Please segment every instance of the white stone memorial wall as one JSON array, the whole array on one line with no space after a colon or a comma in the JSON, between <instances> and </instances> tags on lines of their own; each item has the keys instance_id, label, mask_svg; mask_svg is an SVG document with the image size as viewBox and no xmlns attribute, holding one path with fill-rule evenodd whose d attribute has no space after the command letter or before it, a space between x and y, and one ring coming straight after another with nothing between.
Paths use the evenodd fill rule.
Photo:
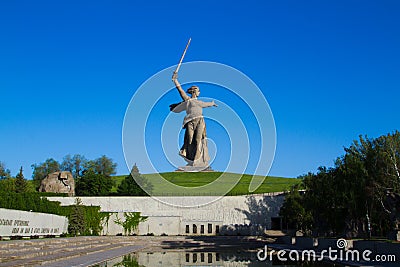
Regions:
<instances>
[{"instance_id":1,"label":"white stone memorial wall","mask_svg":"<svg viewBox=\"0 0 400 267\"><path fill-rule=\"evenodd\" d=\"M64 233L67 233L68 225L68 221L67 217L50 214L41 213L7 209L0 208L0 237L5 237L20 236L24 237L35 236L58 236Z\"/></svg>"},{"instance_id":2,"label":"white stone memorial wall","mask_svg":"<svg viewBox=\"0 0 400 267\"><path fill-rule=\"evenodd\" d=\"M123 219L123 212L141 212L141 216L146 216L149 218L144 222L140 223L137 234L144 235L151 233L155 235L167 234L170 235L217 235L217 226L220 234L235 235L239 233L248 234L255 234L266 229L271 229L271 218L279 216L279 212L284 200L284 192L279 192L270 194L257 194L245 196L226 196L207 205L197 206L188 208L168 205L151 197L80 197L83 205L92 206L100 206L102 212L109 212L113 213L108 224L104 228L102 234L109 235L114 235L123 233L122 226L114 224L116 213ZM168 197L175 198L174 204L180 202L184 204L202 202L206 197L197 197ZM60 202L62 206L74 205L75 197L48 197L49 200ZM208 232L209 224L211 224L211 233ZM204 228L204 233L201 233L202 224ZM185 231L189 225L189 232ZM197 198L203 198L201 202Z\"/></svg>"}]
</instances>

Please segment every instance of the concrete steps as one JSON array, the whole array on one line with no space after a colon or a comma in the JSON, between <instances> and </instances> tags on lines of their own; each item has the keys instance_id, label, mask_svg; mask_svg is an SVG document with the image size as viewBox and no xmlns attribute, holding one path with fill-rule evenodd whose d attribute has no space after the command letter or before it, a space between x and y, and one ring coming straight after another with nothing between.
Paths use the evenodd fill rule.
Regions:
<instances>
[{"instance_id":1,"label":"concrete steps","mask_svg":"<svg viewBox=\"0 0 400 267\"><path fill-rule=\"evenodd\" d=\"M121 248L125 246L132 245L132 242L125 238L111 237L78 237L76 238L46 239L46 240L28 240L0 242L0 266L33 266L47 264L95 253Z\"/></svg>"}]
</instances>

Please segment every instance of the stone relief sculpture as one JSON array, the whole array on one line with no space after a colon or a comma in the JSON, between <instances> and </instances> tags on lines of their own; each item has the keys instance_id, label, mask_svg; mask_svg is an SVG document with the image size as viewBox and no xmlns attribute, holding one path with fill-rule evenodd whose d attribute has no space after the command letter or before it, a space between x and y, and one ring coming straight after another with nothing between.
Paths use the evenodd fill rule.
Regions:
<instances>
[{"instance_id":1,"label":"stone relief sculpture","mask_svg":"<svg viewBox=\"0 0 400 267\"><path fill-rule=\"evenodd\" d=\"M41 182L41 184L39 188L39 192L44 192L63 193L67 193L69 197L70 196L75 196L75 182L71 172L67 171L63 171L59 172L55 172L48 175Z\"/></svg>"}]
</instances>

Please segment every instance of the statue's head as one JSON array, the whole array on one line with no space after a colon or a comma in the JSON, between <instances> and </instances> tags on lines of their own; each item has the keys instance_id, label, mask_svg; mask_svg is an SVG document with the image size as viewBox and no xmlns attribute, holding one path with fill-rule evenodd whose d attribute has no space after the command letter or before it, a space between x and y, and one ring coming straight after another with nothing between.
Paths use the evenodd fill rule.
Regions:
<instances>
[{"instance_id":1,"label":"statue's head","mask_svg":"<svg viewBox=\"0 0 400 267\"><path fill-rule=\"evenodd\" d=\"M195 97L199 96L200 92L199 87L194 85L195 86L191 86L189 89L188 87L187 93L191 94L193 98L194 97Z\"/></svg>"}]
</instances>

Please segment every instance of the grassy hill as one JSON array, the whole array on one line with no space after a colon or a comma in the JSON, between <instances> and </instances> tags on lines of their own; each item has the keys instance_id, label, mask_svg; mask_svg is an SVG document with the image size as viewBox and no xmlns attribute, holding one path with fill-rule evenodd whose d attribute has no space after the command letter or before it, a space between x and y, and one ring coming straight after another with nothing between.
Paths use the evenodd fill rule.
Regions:
<instances>
[{"instance_id":1,"label":"grassy hill","mask_svg":"<svg viewBox=\"0 0 400 267\"><path fill-rule=\"evenodd\" d=\"M163 178L172 183L180 186L191 187L197 187L206 185L214 181L221 176L222 172L197 172L193 173L181 172L170 172L166 173L159 173ZM261 186L253 193L264 193L279 192L289 190L293 185L301 183L299 179L267 176ZM226 179L237 179L239 181L227 195L242 195L251 194L248 190L252 176L247 174L241 175L240 180L239 179L239 174L229 173L225 173ZM143 174L142 176L146 178L155 185L153 192L153 195L157 195L161 196L165 194L163 190L163 186L157 186L156 182L153 182L158 174ZM116 192L117 187L126 176L114 176L115 185L111 191ZM223 186L223 182L222 184L215 186ZM201 193L200 195L205 195L205 193ZM197 195L195 192L193 195Z\"/></svg>"}]
</instances>

